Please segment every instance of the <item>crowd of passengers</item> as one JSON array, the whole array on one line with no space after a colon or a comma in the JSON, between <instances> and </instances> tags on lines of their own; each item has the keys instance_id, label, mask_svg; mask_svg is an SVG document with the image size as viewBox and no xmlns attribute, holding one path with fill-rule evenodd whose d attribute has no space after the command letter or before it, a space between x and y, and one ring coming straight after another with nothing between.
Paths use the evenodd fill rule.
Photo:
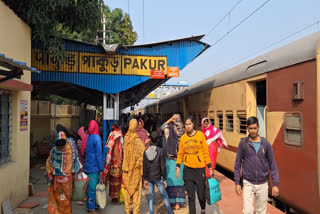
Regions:
<instances>
[{"instance_id":1,"label":"crowd of passengers","mask_svg":"<svg viewBox=\"0 0 320 214\"><path fill-rule=\"evenodd\" d=\"M205 191L207 178L214 177L217 155L221 149L228 149L227 143L220 130L213 126L207 117L202 119L202 130L196 130L194 119L188 115L183 123L179 114L174 114L168 121L161 121L160 115L136 115L122 114L119 121L114 121L106 142L102 142L99 132L99 125L94 119L86 127L80 127L77 133L71 133L61 125L57 125L56 129L57 133L55 142L46 163L46 172L49 182L49 200L48 211L52 214L57 213L72 214L72 204L73 181L80 174L85 173L89 180L87 185L85 197L81 200L74 202L80 205L85 205L89 213L101 213L96 201L96 188L99 182L109 186L109 196L114 204L124 203L126 213L140 214L142 188L146 188L149 192L149 213L154 214L155 185L161 194L167 211L170 214L186 205L186 195L188 199L189 214L196 214L195 195L196 191L200 205L201 214L205 213L206 207L206 196ZM247 149L238 149L235 166L235 191L239 196L243 191L244 203L243 213L248 214L253 212L253 198L256 197L256 213L266 213L268 194L268 176L270 171L273 183L272 195L277 196L279 192L279 175L274 159L272 147L268 141L258 135L259 123L257 117L250 117L247 121L248 137L240 140L239 148L243 148L242 144L246 144ZM240 185L240 168L242 168L243 190ZM252 156L253 152L256 156Z\"/></svg>"}]
</instances>

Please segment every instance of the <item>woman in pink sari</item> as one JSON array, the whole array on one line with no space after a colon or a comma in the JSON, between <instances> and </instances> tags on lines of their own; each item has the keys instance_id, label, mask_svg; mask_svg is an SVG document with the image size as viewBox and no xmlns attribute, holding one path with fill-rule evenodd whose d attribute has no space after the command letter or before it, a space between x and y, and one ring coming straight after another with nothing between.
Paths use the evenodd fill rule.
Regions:
<instances>
[{"instance_id":1,"label":"woman in pink sari","mask_svg":"<svg viewBox=\"0 0 320 214\"><path fill-rule=\"evenodd\" d=\"M207 143L209 151L209 155L211 160L212 169L214 170L216 165L216 161L218 152L219 152L221 147L228 147L226 142L223 136L221 131L209 123L209 119L207 118L203 118L202 121L202 127L201 131L204 133ZM207 167L206 168L206 177L210 177L211 176Z\"/></svg>"},{"instance_id":2,"label":"woman in pink sari","mask_svg":"<svg viewBox=\"0 0 320 214\"><path fill-rule=\"evenodd\" d=\"M141 119L139 119L138 122L138 128L136 132L139 136L141 140L144 144L146 147L147 148L149 147L149 143L150 141L148 132L147 132L145 128L144 130L144 121Z\"/></svg>"}]
</instances>

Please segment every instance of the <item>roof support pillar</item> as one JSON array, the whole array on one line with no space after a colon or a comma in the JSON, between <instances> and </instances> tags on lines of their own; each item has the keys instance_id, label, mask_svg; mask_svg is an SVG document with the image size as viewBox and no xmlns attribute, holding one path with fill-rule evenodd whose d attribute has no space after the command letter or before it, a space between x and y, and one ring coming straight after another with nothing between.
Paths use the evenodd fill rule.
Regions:
<instances>
[{"instance_id":1,"label":"roof support pillar","mask_svg":"<svg viewBox=\"0 0 320 214\"><path fill-rule=\"evenodd\" d=\"M111 128L114 121L119 119L120 110L119 93L115 94L103 94L103 149L104 157L105 159L106 152L105 145L107 140L107 136L112 130ZM106 129L110 128L109 129L109 130Z\"/></svg>"}]
</instances>

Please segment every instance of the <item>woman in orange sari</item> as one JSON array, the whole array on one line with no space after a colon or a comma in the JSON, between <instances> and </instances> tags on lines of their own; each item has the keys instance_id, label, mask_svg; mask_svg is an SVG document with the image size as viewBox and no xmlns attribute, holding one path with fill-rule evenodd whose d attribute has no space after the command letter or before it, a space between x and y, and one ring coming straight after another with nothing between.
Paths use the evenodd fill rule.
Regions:
<instances>
[{"instance_id":1,"label":"woman in orange sari","mask_svg":"<svg viewBox=\"0 0 320 214\"><path fill-rule=\"evenodd\" d=\"M123 183L125 187L125 192L124 197L126 214L130 214L132 211L132 204L133 206L133 214L140 214L141 196L142 181L143 169L143 156L145 147L139 136L136 132L138 127L138 123L136 119L131 119L129 123L129 129L124 139L124 153L122 169L123 173L122 175Z\"/></svg>"},{"instance_id":2,"label":"woman in orange sari","mask_svg":"<svg viewBox=\"0 0 320 214\"><path fill-rule=\"evenodd\" d=\"M50 182L49 193L49 199L48 210L50 214L71 214L72 212L71 195L72 197L72 167L73 163L72 156L72 149L69 143L66 142L67 138L64 132L59 132L56 139L55 144L51 151L49 156L46 162L46 171Z\"/></svg>"}]
</instances>

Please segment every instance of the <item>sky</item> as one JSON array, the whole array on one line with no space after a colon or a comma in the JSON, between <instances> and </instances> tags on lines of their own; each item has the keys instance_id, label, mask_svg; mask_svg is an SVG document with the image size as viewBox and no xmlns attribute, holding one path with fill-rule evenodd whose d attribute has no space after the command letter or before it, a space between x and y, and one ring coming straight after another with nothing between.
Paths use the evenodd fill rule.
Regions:
<instances>
[{"instance_id":1,"label":"sky","mask_svg":"<svg viewBox=\"0 0 320 214\"><path fill-rule=\"evenodd\" d=\"M157 42L192 36L195 35L206 34L202 41L212 45L209 49L188 65L181 71L179 78L171 78L167 83L175 83L182 81L192 84L209 77L215 74L262 54L320 30L320 1L316 0L271 0L257 12L218 42L217 41L265 2L267 0L242 0L238 5L217 27L213 29L220 19L227 14L230 9L240 1L237 0L134 0L103 0L111 9L120 8L130 15L134 29L138 34L138 39L135 44L139 44ZM270 47L270 45L318 21L319 23L312 26Z\"/></svg>"}]
</instances>

